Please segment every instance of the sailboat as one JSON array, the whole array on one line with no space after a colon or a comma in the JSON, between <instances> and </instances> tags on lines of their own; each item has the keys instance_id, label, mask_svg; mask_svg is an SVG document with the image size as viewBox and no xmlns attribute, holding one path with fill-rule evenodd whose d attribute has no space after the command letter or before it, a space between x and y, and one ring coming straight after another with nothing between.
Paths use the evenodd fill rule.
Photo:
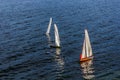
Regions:
<instances>
[{"instance_id":1,"label":"sailboat","mask_svg":"<svg viewBox=\"0 0 120 80\"><path fill-rule=\"evenodd\" d=\"M50 30L52 22L52 18L50 18L50 19L47 31L46 30L46 34L47 36L50 32Z\"/></svg>"},{"instance_id":2,"label":"sailboat","mask_svg":"<svg viewBox=\"0 0 120 80\"><path fill-rule=\"evenodd\" d=\"M58 29L56 24L54 24L54 28L55 36L55 43L56 47L60 48L60 40L59 36Z\"/></svg>"},{"instance_id":3,"label":"sailboat","mask_svg":"<svg viewBox=\"0 0 120 80\"><path fill-rule=\"evenodd\" d=\"M55 38L55 45L50 45L50 47L56 48L60 48L60 39L57 26L58 25L54 24L54 28Z\"/></svg>"},{"instance_id":4,"label":"sailboat","mask_svg":"<svg viewBox=\"0 0 120 80\"><path fill-rule=\"evenodd\" d=\"M54 28L55 40L55 45L51 45L50 47L56 48L60 48L60 40L59 36L58 29L56 24L54 24Z\"/></svg>"},{"instance_id":5,"label":"sailboat","mask_svg":"<svg viewBox=\"0 0 120 80\"><path fill-rule=\"evenodd\" d=\"M87 29L85 29L85 36L83 45L82 54L80 56L80 61L82 62L87 61L93 59L92 49L91 46L89 37Z\"/></svg>"}]
</instances>

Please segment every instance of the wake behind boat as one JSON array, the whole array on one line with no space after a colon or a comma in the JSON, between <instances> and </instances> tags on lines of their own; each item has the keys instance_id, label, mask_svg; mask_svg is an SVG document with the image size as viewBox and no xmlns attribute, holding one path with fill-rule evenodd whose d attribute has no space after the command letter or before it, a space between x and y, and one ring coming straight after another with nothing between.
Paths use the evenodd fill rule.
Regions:
<instances>
[{"instance_id":1,"label":"wake behind boat","mask_svg":"<svg viewBox=\"0 0 120 80\"><path fill-rule=\"evenodd\" d=\"M82 54L80 54L80 61L82 62L87 61L93 59L92 49L91 46L89 37L87 29L85 29L85 36L83 45Z\"/></svg>"}]
</instances>

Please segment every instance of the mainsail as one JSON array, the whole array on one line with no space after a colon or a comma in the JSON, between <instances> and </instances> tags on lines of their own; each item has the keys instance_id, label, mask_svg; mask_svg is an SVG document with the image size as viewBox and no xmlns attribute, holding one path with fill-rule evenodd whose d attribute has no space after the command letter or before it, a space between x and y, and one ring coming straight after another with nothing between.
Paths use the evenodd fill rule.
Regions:
<instances>
[{"instance_id":1,"label":"mainsail","mask_svg":"<svg viewBox=\"0 0 120 80\"><path fill-rule=\"evenodd\" d=\"M85 52L85 38L84 40L82 52L82 58L85 58L86 57Z\"/></svg>"},{"instance_id":2,"label":"mainsail","mask_svg":"<svg viewBox=\"0 0 120 80\"><path fill-rule=\"evenodd\" d=\"M49 23L48 28L46 34L49 34L50 32L50 30L52 22L52 18L51 17Z\"/></svg>"},{"instance_id":3,"label":"mainsail","mask_svg":"<svg viewBox=\"0 0 120 80\"><path fill-rule=\"evenodd\" d=\"M92 50L90 41L87 29L85 29L85 33L86 41L87 48L89 53L88 52L89 55L87 56L92 56Z\"/></svg>"},{"instance_id":4,"label":"mainsail","mask_svg":"<svg viewBox=\"0 0 120 80\"><path fill-rule=\"evenodd\" d=\"M60 47L60 40L59 36L58 29L56 24L54 24L55 34L55 43L57 47Z\"/></svg>"}]
</instances>

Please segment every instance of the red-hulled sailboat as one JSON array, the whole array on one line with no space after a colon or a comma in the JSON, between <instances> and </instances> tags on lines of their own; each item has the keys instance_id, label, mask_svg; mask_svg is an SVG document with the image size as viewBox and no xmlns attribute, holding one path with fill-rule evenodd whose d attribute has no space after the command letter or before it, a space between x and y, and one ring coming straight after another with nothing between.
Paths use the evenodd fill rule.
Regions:
<instances>
[{"instance_id":1,"label":"red-hulled sailboat","mask_svg":"<svg viewBox=\"0 0 120 80\"><path fill-rule=\"evenodd\" d=\"M85 29L85 36L83 46L82 53L80 55L80 62L88 61L89 60L93 59L92 49L91 46L89 37L87 29Z\"/></svg>"}]
</instances>

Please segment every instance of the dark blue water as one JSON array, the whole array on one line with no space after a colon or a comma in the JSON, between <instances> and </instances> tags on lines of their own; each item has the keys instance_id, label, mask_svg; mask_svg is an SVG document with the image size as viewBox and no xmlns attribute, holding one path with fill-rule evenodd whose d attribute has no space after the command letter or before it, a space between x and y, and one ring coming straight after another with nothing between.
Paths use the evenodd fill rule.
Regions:
<instances>
[{"instance_id":1,"label":"dark blue water","mask_svg":"<svg viewBox=\"0 0 120 80\"><path fill-rule=\"evenodd\" d=\"M86 79L101 80L120 80L120 0L21 0L23 1L17 0L0 0L0 80L82 80ZM84 29L87 28L89 33L90 38L93 50L94 58L92 61L80 64L79 60L79 56L82 50L82 46L84 38ZM50 43L54 43L54 34L53 23L52 25L51 33L50 35L51 41L49 41L48 37L45 35L50 17L53 17L53 22L57 24L59 31L61 43L61 49L50 48L49 45Z\"/></svg>"}]
</instances>

